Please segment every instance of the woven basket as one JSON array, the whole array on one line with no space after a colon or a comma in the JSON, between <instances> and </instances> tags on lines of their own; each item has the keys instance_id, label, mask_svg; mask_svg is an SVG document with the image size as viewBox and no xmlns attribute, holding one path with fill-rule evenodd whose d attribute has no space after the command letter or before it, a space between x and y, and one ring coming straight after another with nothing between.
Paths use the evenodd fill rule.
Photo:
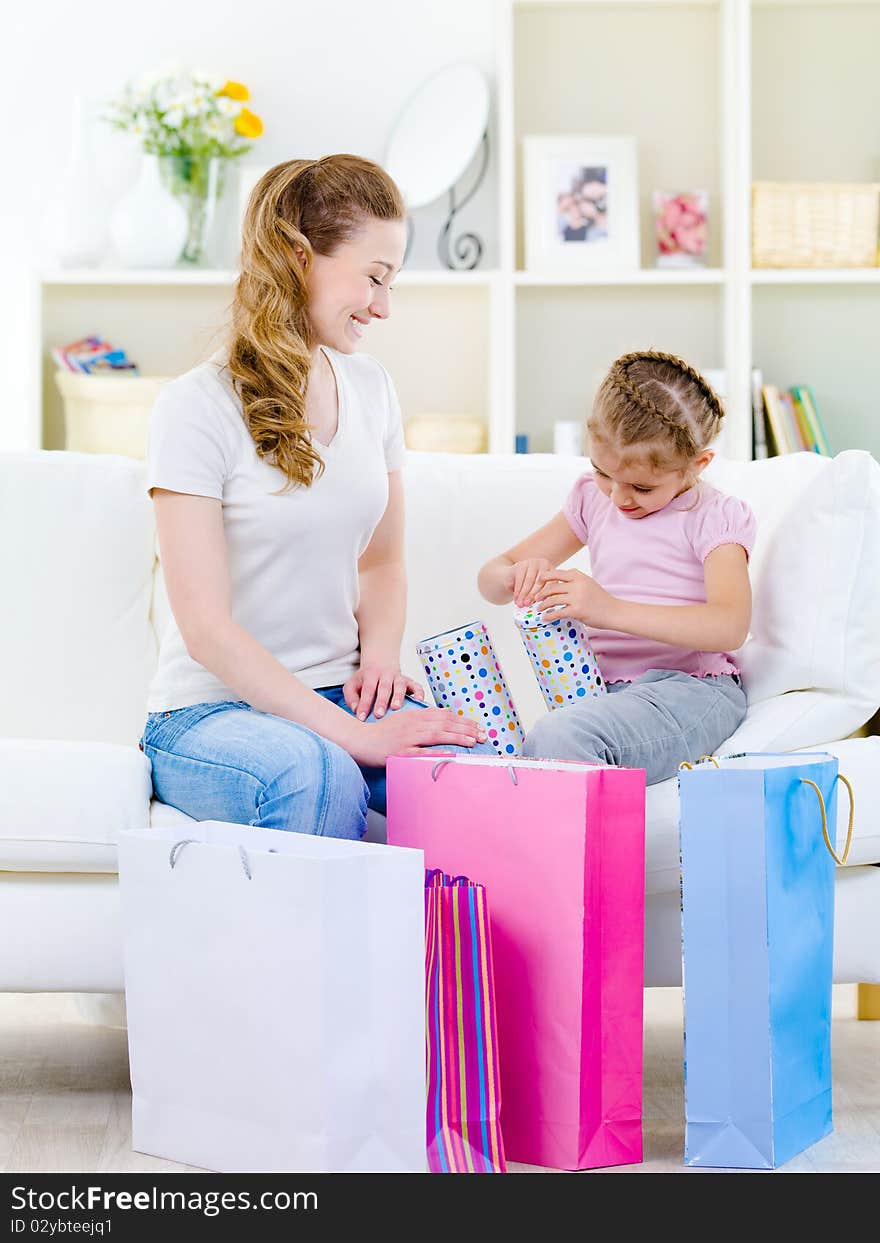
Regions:
<instances>
[{"instance_id":1,"label":"woven basket","mask_svg":"<svg viewBox=\"0 0 880 1243\"><path fill-rule=\"evenodd\" d=\"M119 454L142 459L146 457L148 424L151 410L161 388L172 377L156 376L84 375L60 370L55 373L55 382L64 400L65 449L79 452Z\"/></svg>"},{"instance_id":2,"label":"woven basket","mask_svg":"<svg viewBox=\"0 0 880 1243\"><path fill-rule=\"evenodd\" d=\"M880 211L880 184L794 183L757 182L752 187L752 261L755 268L825 268L877 266L878 218Z\"/></svg>"},{"instance_id":3,"label":"woven basket","mask_svg":"<svg viewBox=\"0 0 880 1243\"><path fill-rule=\"evenodd\" d=\"M485 453L487 444L486 425L482 420L466 416L441 414L415 416L406 421L404 429L406 446L410 449L420 451L464 453Z\"/></svg>"}]
</instances>

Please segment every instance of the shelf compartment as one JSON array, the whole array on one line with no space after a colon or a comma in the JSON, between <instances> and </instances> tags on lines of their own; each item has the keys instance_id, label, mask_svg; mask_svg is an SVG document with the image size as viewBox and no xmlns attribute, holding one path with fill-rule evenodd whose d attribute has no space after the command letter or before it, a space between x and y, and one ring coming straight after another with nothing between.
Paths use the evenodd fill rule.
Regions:
<instances>
[{"instance_id":1,"label":"shelf compartment","mask_svg":"<svg viewBox=\"0 0 880 1243\"><path fill-rule=\"evenodd\" d=\"M752 355L755 366L761 368L764 382L786 388L797 383L811 386L834 454L847 449L864 449L880 457L880 429L876 416L876 395L880 387L880 357L875 346L880 334L880 299L868 284L766 284L755 287L753 297Z\"/></svg>"},{"instance_id":2,"label":"shelf compartment","mask_svg":"<svg viewBox=\"0 0 880 1243\"><path fill-rule=\"evenodd\" d=\"M755 4L752 13L752 181L831 183L870 182L878 180L872 121L880 111L880 78L876 71L876 49L880 40L880 4L834 3L787 4Z\"/></svg>"},{"instance_id":3,"label":"shelf compartment","mask_svg":"<svg viewBox=\"0 0 880 1243\"><path fill-rule=\"evenodd\" d=\"M699 368L723 368L723 290L714 285L676 289L642 286L596 287L593 292L571 287L534 286L520 289L516 305L516 432L529 434L530 452L546 452L552 449L554 420L584 421L598 385L615 357L632 350L654 348L679 354Z\"/></svg>"},{"instance_id":4,"label":"shelf compartment","mask_svg":"<svg viewBox=\"0 0 880 1243\"><path fill-rule=\"evenodd\" d=\"M602 134L635 136L637 150L641 262L652 263L656 252L651 191L707 190L709 197L708 263L713 267L723 267L722 246L721 6L717 4L647 4L638 10L639 37L632 36L633 13L629 4L516 4L513 14L513 122L515 147L516 233L517 266L524 267L524 187L522 141L526 135Z\"/></svg>"}]
</instances>

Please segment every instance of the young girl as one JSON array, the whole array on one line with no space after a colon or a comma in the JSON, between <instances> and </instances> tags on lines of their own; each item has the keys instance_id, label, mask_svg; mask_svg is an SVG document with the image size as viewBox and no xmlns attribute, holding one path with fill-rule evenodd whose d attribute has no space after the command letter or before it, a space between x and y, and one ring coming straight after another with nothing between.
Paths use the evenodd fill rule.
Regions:
<instances>
[{"instance_id":1,"label":"young girl","mask_svg":"<svg viewBox=\"0 0 880 1243\"><path fill-rule=\"evenodd\" d=\"M652 350L626 354L615 361L600 387L588 425L592 470L577 480L561 512L543 527L482 567L478 581L483 596L493 603L538 604L547 620L570 618L585 622L609 693L550 712L526 735L526 756L591 761L645 769L649 785L675 775L680 763L713 753L741 724L748 704L733 654L746 640L752 611L748 566L756 525L750 507L699 480L714 455L709 447L719 432L724 412L712 388L694 368L676 356ZM556 568L586 544L590 549L592 575Z\"/></svg>"},{"instance_id":2,"label":"young girl","mask_svg":"<svg viewBox=\"0 0 880 1243\"><path fill-rule=\"evenodd\" d=\"M404 697L423 693L399 668L405 604L402 424L393 384L378 362L356 352L371 321L389 316L391 282L402 264L406 241L405 208L396 185L378 165L348 154L320 159L287 161L265 172L252 193L243 224L241 266L226 349L165 387L151 416L147 472L173 620L163 635L141 745L151 764L155 796L192 816L352 839L364 835L367 804L384 812L385 757L433 746L479 748L486 735L479 724Z\"/></svg>"}]
</instances>

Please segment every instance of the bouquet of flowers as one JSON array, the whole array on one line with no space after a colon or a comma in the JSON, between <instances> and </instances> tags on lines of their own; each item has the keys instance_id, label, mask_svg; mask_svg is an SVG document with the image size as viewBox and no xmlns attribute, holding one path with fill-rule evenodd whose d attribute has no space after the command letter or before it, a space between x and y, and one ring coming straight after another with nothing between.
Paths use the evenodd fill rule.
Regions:
<instances>
[{"instance_id":1,"label":"bouquet of flowers","mask_svg":"<svg viewBox=\"0 0 880 1243\"><path fill-rule=\"evenodd\" d=\"M146 154L158 156L162 177L169 190L183 199L189 215L189 233L181 259L200 263L217 196L222 190L226 163L248 152L263 132L263 123L258 115L243 105L250 98L247 86L204 70L185 71L171 65L126 85L121 94L109 103L103 118L115 128L130 133L139 139Z\"/></svg>"},{"instance_id":2,"label":"bouquet of flowers","mask_svg":"<svg viewBox=\"0 0 880 1243\"><path fill-rule=\"evenodd\" d=\"M260 117L242 104L250 98L248 88L240 83L226 80L208 71L185 72L171 66L126 85L121 95L109 104L106 119L116 128L127 131L141 139L145 152L162 156L234 157L249 151L252 141L263 133L263 124Z\"/></svg>"}]
</instances>

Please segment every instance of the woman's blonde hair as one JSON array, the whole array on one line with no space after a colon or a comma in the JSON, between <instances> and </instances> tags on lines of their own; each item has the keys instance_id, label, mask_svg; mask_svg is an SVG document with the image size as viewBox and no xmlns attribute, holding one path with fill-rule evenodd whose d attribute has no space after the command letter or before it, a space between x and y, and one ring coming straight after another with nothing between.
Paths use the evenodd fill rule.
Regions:
<instances>
[{"instance_id":1,"label":"woman's blonde hair","mask_svg":"<svg viewBox=\"0 0 880 1243\"><path fill-rule=\"evenodd\" d=\"M599 388L587 426L590 439L614 443L624 449L638 447L638 455L657 469L678 468L699 456L712 442L720 431L724 414L719 398L707 381L697 370L678 356L654 350L627 353L615 360Z\"/></svg>"},{"instance_id":2,"label":"woman's blonde hair","mask_svg":"<svg viewBox=\"0 0 880 1243\"><path fill-rule=\"evenodd\" d=\"M296 485L310 486L324 468L304 415L313 340L308 308L307 278L314 254L331 255L339 245L352 239L368 219L403 220L406 214L402 196L390 176L377 164L350 154L334 154L318 160L291 160L274 166L259 179L250 196L243 221L240 272L233 298L228 368L242 404L244 419L259 455L276 466L288 478L284 491Z\"/></svg>"}]
</instances>

